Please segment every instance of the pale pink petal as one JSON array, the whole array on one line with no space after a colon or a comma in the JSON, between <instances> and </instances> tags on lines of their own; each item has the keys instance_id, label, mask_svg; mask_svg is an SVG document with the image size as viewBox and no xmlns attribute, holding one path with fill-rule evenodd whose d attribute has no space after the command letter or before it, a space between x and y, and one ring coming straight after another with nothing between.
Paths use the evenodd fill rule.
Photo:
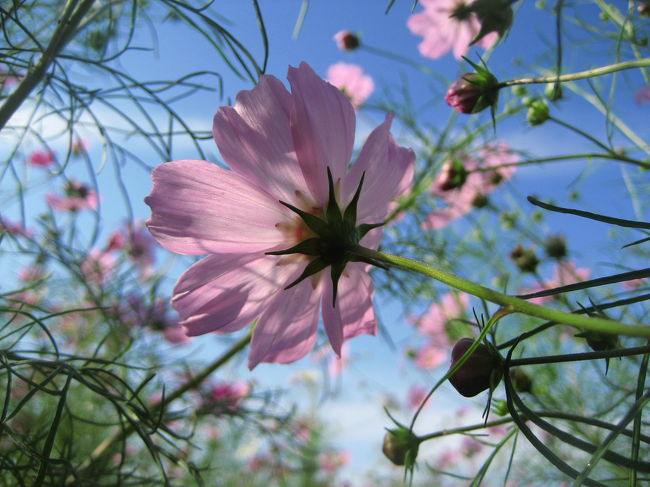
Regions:
<instances>
[{"instance_id":1,"label":"pale pink petal","mask_svg":"<svg viewBox=\"0 0 650 487\"><path fill-rule=\"evenodd\" d=\"M323 300L323 319L326 331L333 349L340 356L340 347L344 340L363 334L377 334L377 324L372 303L374 291L367 264L358 262L347 264L338 284L336 307L332 306L332 287L331 278L324 279Z\"/></svg>"},{"instance_id":2,"label":"pale pink petal","mask_svg":"<svg viewBox=\"0 0 650 487\"><path fill-rule=\"evenodd\" d=\"M290 115L292 104L291 96L278 79L272 76L264 75L253 90L240 92L234 107L221 107L214 116L213 135L225 162L238 174L268 193L284 201L296 204L294 199L296 190L304 190L305 184L294 150L290 124Z\"/></svg>"},{"instance_id":3,"label":"pale pink petal","mask_svg":"<svg viewBox=\"0 0 650 487\"><path fill-rule=\"evenodd\" d=\"M306 279L297 285L287 290L282 290L278 292L273 300L266 305L264 312L255 326L251 343L248 363L250 370L262 362L287 363L293 362L301 358L312 349L316 338L316 329L318 325L320 293L315 290L310 279Z\"/></svg>"},{"instance_id":4,"label":"pale pink petal","mask_svg":"<svg viewBox=\"0 0 650 487\"><path fill-rule=\"evenodd\" d=\"M163 164L154 169L152 176L154 184L152 192L144 201L152 208L152 216L147 222L148 228L162 246L177 253L197 255L222 252L263 251L282 244L284 236L274 225L289 218L290 213L273 198L257 189L233 171L226 170L208 162L195 160L183 160Z\"/></svg>"},{"instance_id":5,"label":"pale pink petal","mask_svg":"<svg viewBox=\"0 0 650 487\"><path fill-rule=\"evenodd\" d=\"M281 292L284 287L302 272L303 265L276 265L281 261L281 257L252 253L242 254L216 254L204 258L189 268L180 278L174 289L172 304L182 318L181 324L188 330L188 335L192 336L210 332L229 333L240 329L250 324L263 313L270 300L275 299L274 295Z\"/></svg>"},{"instance_id":6,"label":"pale pink petal","mask_svg":"<svg viewBox=\"0 0 650 487\"><path fill-rule=\"evenodd\" d=\"M317 76L309 66L304 62L297 68L290 67L288 75L294 100L294 107L291 117L291 127L296 152L305 181L317 204L323 206L328 202L328 190L327 167L329 167L335 181L343 178L352 153L355 129L355 113L350 101L337 89Z\"/></svg>"},{"instance_id":7,"label":"pale pink petal","mask_svg":"<svg viewBox=\"0 0 650 487\"><path fill-rule=\"evenodd\" d=\"M327 74L327 78L329 82L344 93L350 100L355 107L361 106L374 90L374 83L371 77L365 74L360 66L348 63L340 62L332 65L328 68Z\"/></svg>"},{"instance_id":8,"label":"pale pink petal","mask_svg":"<svg viewBox=\"0 0 650 487\"><path fill-rule=\"evenodd\" d=\"M397 145L390 133L392 115L387 115L386 120L369 135L363 146L355 163L344 181L342 191L344 200L346 204L352 199L362 175L365 171L364 182L357 210L357 222L362 223L378 223L386 217L388 212L388 203L404 194L411 185L413 176L415 156L413 151Z\"/></svg>"}]
</instances>

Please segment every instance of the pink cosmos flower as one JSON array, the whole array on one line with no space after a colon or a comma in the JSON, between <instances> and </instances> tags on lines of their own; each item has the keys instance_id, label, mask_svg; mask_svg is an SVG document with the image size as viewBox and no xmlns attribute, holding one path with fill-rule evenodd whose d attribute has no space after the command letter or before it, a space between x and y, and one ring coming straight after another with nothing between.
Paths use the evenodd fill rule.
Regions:
<instances>
[{"instance_id":1,"label":"pink cosmos flower","mask_svg":"<svg viewBox=\"0 0 650 487\"><path fill-rule=\"evenodd\" d=\"M589 279L590 275L590 269L586 268L576 268L574 263L567 261L557 262L552 277L541 285L524 290L521 294L529 294L571 284ZM542 305L554 299L554 296L541 296L543 297L532 298L528 301Z\"/></svg>"},{"instance_id":2,"label":"pink cosmos flower","mask_svg":"<svg viewBox=\"0 0 650 487\"><path fill-rule=\"evenodd\" d=\"M636 104L640 104L644 102L650 102L650 85L647 85L637 90L635 94L635 102Z\"/></svg>"},{"instance_id":3,"label":"pink cosmos flower","mask_svg":"<svg viewBox=\"0 0 650 487\"><path fill-rule=\"evenodd\" d=\"M74 156L81 156L87 153L90 147L90 143L86 139L80 138L76 138L73 142L71 146L71 151Z\"/></svg>"},{"instance_id":4,"label":"pink cosmos flower","mask_svg":"<svg viewBox=\"0 0 650 487\"><path fill-rule=\"evenodd\" d=\"M456 59L459 59L467 53L471 40L480 32L480 24L475 14L467 10L467 6L471 4L474 0L419 0L425 10L410 16L407 22L407 26L412 33L423 37L423 41L418 46L422 57L437 58L452 50ZM496 41L498 36L495 32L491 32L476 43L480 46L489 49Z\"/></svg>"},{"instance_id":5,"label":"pink cosmos flower","mask_svg":"<svg viewBox=\"0 0 650 487\"><path fill-rule=\"evenodd\" d=\"M55 160L54 152L47 150L38 149L31 152L28 158L28 163L33 166L44 167L48 167L54 164Z\"/></svg>"},{"instance_id":6,"label":"pink cosmos flower","mask_svg":"<svg viewBox=\"0 0 650 487\"><path fill-rule=\"evenodd\" d=\"M320 468L328 474L333 474L350 462L350 453L344 450L325 450L319 454L318 461Z\"/></svg>"},{"instance_id":7,"label":"pink cosmos flower","mask_svg":"<svg viewBox=\"0 0 650 487\"><path fill-rule=\"evenodd\" d=\"M223 382L213 385L210 392L210 400L218 403L220 407L228 410L233 411L239 406L243 399L249 395L251 391L251 385L247 382L238 381L236 382Z\"/></svg>"},{"instance_id":8,"label":"pink cosmos flower","mask_svg":"<svg viewBox=\"0 0 650 487\"><path fill-rule=\"evenodd\" d=\"M407 404L409 408L413 409L417 409L420 405L429 392L427 388L419 385L415 385L410 387L407 394ZM425 404L422 408L426 408L430 402L430 398Z\"/></svg>"},{"instance_id":9,"label":"pink cosmos flower","mask_svg":"<svg viewBox=\"0 0 650 487\"><path fill-rule=\"evenodd\" d=\"M321 305L325 330L334 351L339 355L343 341L361 334L375 334L377 326L372 305L373 289L366 262L348 260L357 244L376 249L382 237L381 228L359 227L352 233L352 225L380 223L386 216L389 202L408 190L413 174L414 152L396 145L390 133L391 116L370 134L353 165L348 168L352 153L355 128L355 111L346 96L319 77L304 63L288 71L291 93L274 76L264 75L253 90L240 92L234 107L220 107L214 118L213 134L222 156L231 171L201 160L183 160L163 164L153 171L153 192L144 200L153 210L147 227L162 246L180 254L210 254L189 268L176 283L172 302L190 336L208 333L232 333L256 321L248 361L251 369L261 362L290 363L303 357L314 346Z\"/></svg>"},{"instance_id":10,"label":"pink cosmos flower","mask_svg":"<svg viewBox=\"0 0 650 487\"><path fill-rule=\"evenodd\" d=\"M434 302L427 311L415 323L419 331L428 338L427 344L415 351L415 363L419 368L426 369L437 367L447 360L449 350L453 344L448 335L446 326L448 321L454 318L461 317L469 306L469 296L465 293L445 293L439 302Z\"/></svg>"},{"instance_id":11,"label":"pink cosmos flower","mask_svg":"<svg viewBox=\"0 0 650 487\"><path fill-rule=\"evenodd\" d=\"M115 257L108 253L95 249L91 249L86 258L82 263L80 269L85 279L94 284L101 285L107 282L114 272L116 261Z\"/></svg>"},{"instance_id":12,"label":"pink cosmos flower","mask_svg":"<svg viewBox=\"0 0 650 487\"><path fill-rule=\"evenodd\" d=\"M373 79L369 76L364 74L362 68L358 65L340 62L329 67L327 73L328 81L344 93L356 108L360 107L371 94L374 90L374 84Z\"/></svg>"},{"instance_id":13,"label":"pink cosmos flower","mask_svg":"<svg viewBox=\"0 0 650 487\"><path fill-rule=\"evenodd\" d=\"M70 180L66 184L64 190L65 196L50 194L46 195L46 199L49 205L57 209L65 211L76 211L84 209L96 209L98 204L98 196L95 190L91 189L85 184Z\"/></svg>"},{"instance_id":14,"label":"pink cosmos flower","mask_svg":"<svg viewBox=\"0 0 650 487\"><path fill-rule=\"evenodd\" d=\"M28 238L32 238L34 235L34 230L25 227L19 222L10 222L4 219L0 218L0 230L5 231L11 235L16 236L22 236Z\"/></svg>"},{"instance_id":15,"label":"pink cosmos flower","mask_svg":"<svg viewBox=\"0 0 650 487\"><path fill-rule=\"evenodd\" d=\"M134 263L140 274L141 279L145 280L153 275L153 267L155 256L155 241L140 220L135 222L127 222L125 227L114 231L110 236L106 251L119 250L123 250L130 261Z\"/></svg>"},{"instance_id":16,"label":"pink cosmos flower","mask_svg":"<svg viewBox=\"0 0 650 487\"><path fill-rule=\"evenodd\" d=\"M439 199L445 205L431 212L421 227L426 230L439 229L445 227L453 221L470 212L473 208L484 206L486 202L486 195L495 189L503 182L511 178L517 167L513 165L486 171L481 169L509 164L514 164L519 161L519 156L511 150L505 142L501 141L494 143L489 143L478 150L476 158L464 153L457 154L455 158L444 163L442 168L430 191L431 195Z\"/></svg>"}]
</instances>

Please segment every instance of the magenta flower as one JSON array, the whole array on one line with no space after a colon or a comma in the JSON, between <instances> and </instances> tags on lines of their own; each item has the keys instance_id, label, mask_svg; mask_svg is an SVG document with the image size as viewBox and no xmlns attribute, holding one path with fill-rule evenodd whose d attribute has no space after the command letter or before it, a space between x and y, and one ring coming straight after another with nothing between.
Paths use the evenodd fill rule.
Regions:
<instances>
[{"instance_id":1,"label":"magenta flower","mask_svg":"<svg viewBox=\"0 0 650 487\"><path fill-rule=\"evenodd\" d=\"M479 32L481 27L476 15L467 8L474 0L419 0L425 10L410 16L407 22L407 26L411 32L424 38L418 47L422 57L437 58L452 50L456 59L459 59L467 53L471 41ZM496 42L498 36L494 31L480 39L477 43L480 47L489 48Z\"/></svg>"},{"instance_id":2,"label":"magenta flower","mask_svg":"<svg viewBox=\"0 0 650 487\"><path fill-rule=\"evenodd\" d=\"M86 154L90 148L90 144L88 140L81 138L76 138L72 143L71 147L71 151L73 155L78 157Z\"/></svg>"},{"instance_id":3,"label":"magenta flower","mask_svg":"<svg viewBox=\"0 0 650 487\"><path fill-rule=\"evenodd\" d=\"M222 156L232 171L204 161L184 160L163 164L153 171L153 192L144 200L153 210L147 225L158 242L166 249L186 255L210 254L189 268L180 278L175 287L172 302L190 336L212 332L229 334L255 322L249 357L250 369L262 362L290 363L303 357L314 345L321 304L324 326L333 349L339 356L343 341L360 334L375 334L377 326L372 305L373 289L366 261L359 261L353 254L358 245L377 248L383 231L373 225L386 218L389 202L407 191L413 174L414 152L396 145L390 133L391 116L371 133L353 165L348 168L353 148L356 114L346 96L319 77L304 62L297 68L289 68L288 78L293 92L289 93L276 77L265 75L253 90L240 92L234 107L220 107L214 119L213 133Z\"/></svg>"},{"instance_id":4,"label":"magenta flower","mask_svg":"<svg viewBox=\"0 0 650 487\"><path fill-rule=\"evenodd\" d=\"M635 94L635 103L640 105L641 103L646 102L650 102L650 85L647 85L637 90Z\"/></svg>"},{"instance_id":5,"label":"magenta flower","mask_svg":"<svg viewBox=\"0 0 650 487\"><path fill-rule=\"evenodd\" d=\"M139 272L142 280L145 280L153 275L153 266L155 258L154 250L156 245L154 240L141 221L135 222L127 222L124 228L116 230L110 235L106 251L120 250L124 251L129 260L135 265Z\"/></svg>"},{"instance_id":6,"label":"magenta flower","mask_svg":"<svg viewBox=\"0 0 650 487\"><path fill-rule=\"evenodd\" d=\"M369 76L364 74L360 66L343 62L339 62L329 67L327 73L328 81L337 88L346 94L356 109L361 106L374 90L374 84L373 79Z\"/></svg>"},{"instance_id":7,"label":"magenta flower","mask_svg":"<svg viewBox=\"0 0 650 487\"><path fill-rule=\"evenodd\" d=\"M64 190L65 196L53 194L46 195L47 203L54 208L65 211L77 211L83 209L96 209L98 204L98 196L95 190L91 189L85 184L70 180L66 184Z\"/></svg>"},{"instance_id":8,"label":"magenta flower","mask_svg":"<svg viewBox=\"0 0 650 487\"><path fill-rule=\"evenodd\" d=\"M467 154L462 153L444 163L438 176L431 187L430 193L440 201L443 205L431 212L421 227L426 230L443 228L455 220L468 213L474 208L485 206L487 202L486 196L503 182L511 178L516 169L515 165L499 167L508 164L514 164L519 161L519 156L510 150L505 142L501 142L487 144L478 150L476 158ZM479 171L479 168L496 167L498 168L490 171Z\"/></svg>"},{"instance_id":9,"label":"magenta flower","mask_svg":"<svg viewBox=\"0 0 650 487\"><path fill-rule=\"evenodd\" d=\"M47 150L38 149L31 152L28 158L28 163L33 166L42 167L48 167L54 164L55 160L54 152Z\"/></svg>"}]
</instances>

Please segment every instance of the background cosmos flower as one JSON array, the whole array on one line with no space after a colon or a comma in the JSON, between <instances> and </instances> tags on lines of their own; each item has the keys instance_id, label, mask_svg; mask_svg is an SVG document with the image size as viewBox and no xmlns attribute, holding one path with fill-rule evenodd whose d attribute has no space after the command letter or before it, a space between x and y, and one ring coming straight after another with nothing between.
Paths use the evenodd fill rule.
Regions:
<instances>
[{"instance_id":1,"label":"background cosmos flower","mask_svg":"<svg viewBox=\"0 0 650 487\"><path fill-rule=\"evenodd\" d=\"M248 361L251 369L261 362L289 363L303 357L314 345L320 312L331 346L338 355L344 340L362 334L375 334L377 325L372 304L373 287L364 262L348 262L338 283L338 297L333 305L333 282L327 268L287 289L302 273L310 259L302 254L270 255L266 252L284 250L314 235L297 214L281 204L280 200L323 219L329 193L327 169L331 171L337 202L342 209L351 201L364 172L365 179L357 207L357 224L380 222L386 217L389 203L409 188L413 173L414 153L397 145L390 134L391 116L370 134L353 165L348 169L352 154L355 129L355 110L345 95L316 75L305 62L297 68L289 68L290 93L276 77L265 75L253 90L240 92L234 107L221 107L214 116L213 134L222 156L232 171L204 161L182 160L163 164L153 171L153 192L144 200L153 211L147 227L162 246L179 254L208 255L189 268L176 283L172 301L189 335L234 332L256 321ZM358 244L376 249L383 233L379 227L367 233Z\"/></svg>"},{"instance_id":2,"label":"background cosmos flower","mask_svg":"<svg viewBox=\"0 0 650 487\"><path fill-rule=\"evenodd\" d=\"M364 73L361 67L354 64L340 62L332 65L328 68L327 75L328 81L347 95L355 108L361 106L374 90L374 83L372 78Z\"/></svg>"},{"instance_id":3,"label":"background cosmos flower","mask_svg":"<svg viewBox=\"0 0 650 487\"><path fill-rule=\"evenodd\" d=\"M474 13L461 14L467 5L471 4L473 0L420 0L420 4L424 7L424 11L411 15L406 24L412 33L424 37L418 47L421 55L430 58L438 58L452 50L456 59L459 59L467 53L471 41L480 30L480 24ZM498 37L495 32L491 32L476 43L480 46L488 49L495 43Z\"/></svg>"}]
</instances>

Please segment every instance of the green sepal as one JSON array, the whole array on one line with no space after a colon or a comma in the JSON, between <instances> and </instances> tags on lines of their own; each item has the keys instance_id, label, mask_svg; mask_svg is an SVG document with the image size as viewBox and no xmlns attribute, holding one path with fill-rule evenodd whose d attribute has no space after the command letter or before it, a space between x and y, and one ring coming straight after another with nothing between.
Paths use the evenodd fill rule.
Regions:
<instances>
[{"instance_id":1,"label":"green sepal","mask_svg":"<svg viewBox=\"0 0 650 487\"><path fill-rule=\"evenodd\" d=\"M328 183L329 190L328 203L326 209L326 218L329 224L336 224L342 221L342 217L341 212L336 201L333 178L330 169L328 165L327 169Z\"/></svg>"},{"instance_id":2,"label":"green sepal","mask_svg":"<svg viewBox=\"0 0 650 487\"><path fill-rule=\"evenodd\" d=\"M318 257L311 261L305 268L300 276L295 280L284 288L284 290L290 289L308 277L315 274L319 272L325 268L330 264L322 258Z\"/></svg>"},{"instance_id":3,"label":"green sepal","mask_svg":"<svg viewBox=\"0 0 650 487\"><path fill-rule=\"evenodd\" d=\"M290 204L280 200L279 201L281 204L298 214L308 227L311 230L318 235L323 236L329 234L328 224L320 218L310 213L305 212L294 206Z\"/></svg>"},{"instance_id":4,"label":"green sepal","mask_svg":"<svg viewBox=\"0 0 650 487\"><path fill-rule=\"evenodd\" d=\"M385 225L385 222L378 222L380 223L370 224L362 224L357 227L359 241L361 239L371 230L382 226Z\"/></svg>"},{"instance_id":5,"label":"green sepal","mask_svg":"<svg viewBox=\"0 0 650 487\"><path fill-rule=\"evenodd\" d=\"M331 277L333 285L333 297L332 301L333 307L335 307L337 295L338 285L339 280L346 266L346 261L336 262L331 265Z\"/></svg>"},{"instance_id":6,"label":"green sepal","mask_svg":"<svg viewBox=\"0 0 650 487\"><path fill-rule=\"evenodd\" d=\"M320 255L321 246L320 245L320 239L315 237L303 241L292 247L287 249L276 251L265 252L266 255L282 255L293 254L297 253L311 256L315 256Z\"/></svg>"},{"instance_id":7,"label":"green sepal","mask_svg":"<svg viewBox=\"0 0 650 487\"><path fill-rule=\"evenodd\" d=\"M355 193L352 199L346 208L344 212L343 218L345 222L349 224L353 229L356 224L357 212L357 208L358 202L365 177L365 170L362 174L361 178Z\"/></svg>"}]
</instances>

